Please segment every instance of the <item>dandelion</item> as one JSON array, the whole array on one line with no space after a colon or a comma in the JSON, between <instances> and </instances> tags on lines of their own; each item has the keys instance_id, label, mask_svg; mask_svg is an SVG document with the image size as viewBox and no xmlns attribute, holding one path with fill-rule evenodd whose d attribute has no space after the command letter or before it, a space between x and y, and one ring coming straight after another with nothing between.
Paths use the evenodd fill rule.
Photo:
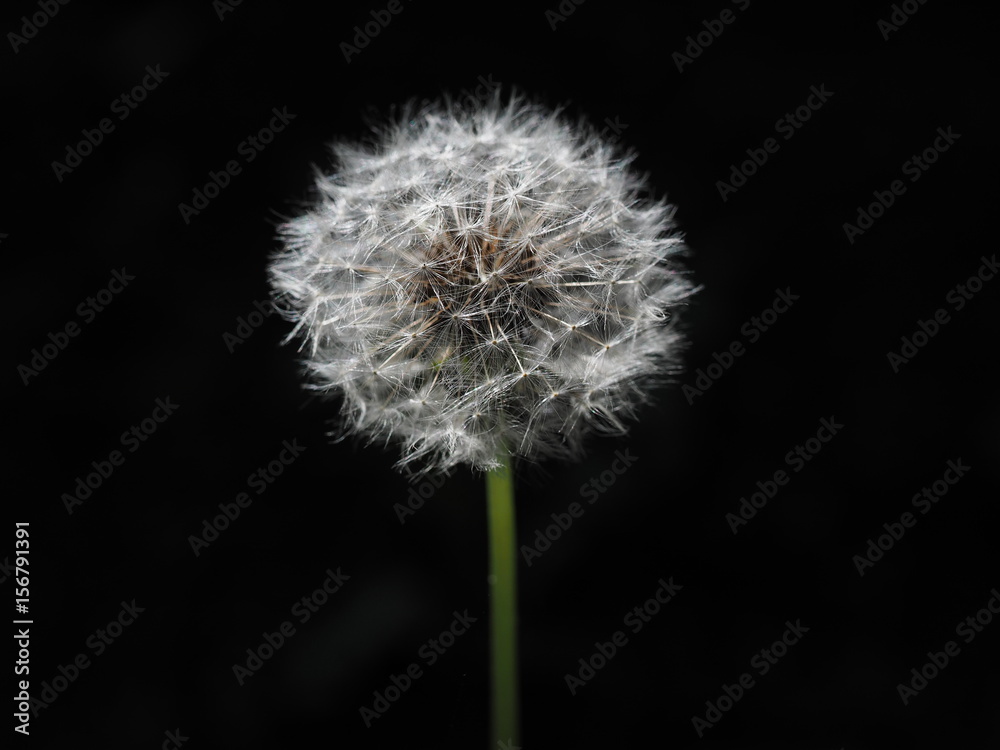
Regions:
<instances>
[{"instance_id":1,"label":"dandelion","mask_svg":"<svg viewBox=\"0 0 1000 750\"><path fill-rule=\"evenodd\" d=\"M632 157L603 140L596 130L517 96L497 98L478 108L447 101L406 107L396 122L377 129L371 144L335 143L336 172L317 177L318 202L279 229L284 245L269 267L277 306L295 325L288 338L300 337L312 388L342 396L343 432L401 445L399 467L413 472L446 471L463 464L488 472L493 604L495 732L516 731L516 661L513 512L510 459L577 458L588 434L621 434L654 385L678 370L682 339L674 320L675 309L695 291L677 260L685 247L673 221L673 206L652 197L645 179L632 169Z\"/></svg>"}]
</instances>

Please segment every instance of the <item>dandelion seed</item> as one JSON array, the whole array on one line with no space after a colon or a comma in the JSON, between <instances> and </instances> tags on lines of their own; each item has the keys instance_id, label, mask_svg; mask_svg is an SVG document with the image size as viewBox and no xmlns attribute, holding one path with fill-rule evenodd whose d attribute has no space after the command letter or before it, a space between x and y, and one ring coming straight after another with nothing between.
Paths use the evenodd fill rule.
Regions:
<instances>
[{"instance_id":1,"label":"dandelion seed","mask_svg":"<svg viewBox=\"0 0 1000 750\"><path fill-rule=\"evenodd\" d=\"M277 304L307 348L312 388L343 396L343 431L402 444L401 468L446 471L464 462L483 471L496 468L505 450L526 458L578 456L587 434L621 432L654 383L677 367L681 343L673 312L694 290L675 258L684 251L667 202L650 198L646 181L631 169L631 156L619 154L593 130L516 96L471 110L450 102L408 108L369 145L335 144L336 172L318 178L318 204L279 229L285 246L274 257L269 270Z\"/></svg>"}]
</instances>

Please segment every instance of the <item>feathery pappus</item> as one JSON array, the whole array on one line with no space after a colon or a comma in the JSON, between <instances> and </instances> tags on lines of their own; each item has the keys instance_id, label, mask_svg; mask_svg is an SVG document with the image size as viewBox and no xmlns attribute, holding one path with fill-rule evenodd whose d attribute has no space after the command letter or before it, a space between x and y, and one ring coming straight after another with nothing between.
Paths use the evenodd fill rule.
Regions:
<instances>
[{"instance_id":1,"label":"feathery pappus","mask_svg":"<svg viewBox=\"0 0 1000 750\"><path fill-rule=\"evenodd\" d=\"M475 106L447 101L405 107L396 121L377 129L373 143L334 143L335 171L317 177L318 200L304 213L279 227L283 248L275 254L269 270L277 308L296 325L288 338L300 337L313 389L343 395L343 432L402 444L401 468L446 471L465 462L480 470L495 468L504 452L527 458L578 456L589 433L622 433L654 383L678 369L683 339L673 320L677 309L695 290L676 258L685 251L668 202L651 198L646 179L631 168L633 157L604 140L595 129L516 95Z\"/></svg>"}]
</instances>

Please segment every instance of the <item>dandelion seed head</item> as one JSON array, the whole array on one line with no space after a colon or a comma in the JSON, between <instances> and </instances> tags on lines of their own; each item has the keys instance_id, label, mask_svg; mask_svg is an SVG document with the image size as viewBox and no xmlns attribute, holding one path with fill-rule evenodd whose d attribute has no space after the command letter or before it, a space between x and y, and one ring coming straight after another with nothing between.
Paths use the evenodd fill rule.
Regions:
<instances>
[{"instance_id":1,"label":"dandelion seed head","mask_svg":"<svg viewBox=\"0 0 1000 750\"><path fill-rule=\"evenodd\" d=\"M675 324L676 310L694 291L677 259L685 248L673 222L673 206L650 197L646 179L631 169L631 156L619 152L592 129L515 95L472 108L447 101L409 107L368 144L338 143L334 145L335 172L317 177L317 202L301 215L279 227L283 246L269 268L276 304L302 342L311 388L343 396L343 431L401 444L400 468L445 471L464 463L479 469L495 468L503 451L530 459L579 456L588 433L622 433L654 383L678 368L682 338Z\"/></svg>"}]
</instances>

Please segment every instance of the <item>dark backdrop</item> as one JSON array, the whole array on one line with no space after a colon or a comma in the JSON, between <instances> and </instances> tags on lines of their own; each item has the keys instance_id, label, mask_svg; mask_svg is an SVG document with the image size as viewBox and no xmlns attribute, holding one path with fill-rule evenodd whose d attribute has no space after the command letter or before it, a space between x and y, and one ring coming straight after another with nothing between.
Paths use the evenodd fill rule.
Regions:
<instances>
[{"instance_id":1,"label":"dark backdrop","mask_svg":"<svg viewBox=\"0 0 1000 750\"><path fill-rule=\"evenodd\" d=\"M999 279L985 280L997 249L983 229L995 211L995 130L984 117L994 98L983 55L989 19L939 2L828 4L777 8L764 3L466 5L404 3L363 47L354 38L387 3L176 4L52 5L19 0L3 10L6 195L0 224L11 335L6 406L11 434L2 591L14 600L13 521L30 522L31 693L36 700L29 743L64 748L88 738L105 747L301 747L499 747L488 736L488 610L482 477L461 470L440 487L413 485L391 468L398 452L326 437L339 406L303 391L295 346L279 346L288 324L253 314L268 298L265 268L280 217L294 215L332 138L365 135L365 114L446 90L474 98L499 83L585 116L639 154L636 164L675 205L701 291L684 312L688 374L658 392L627 438L592 440L585 462L520 467L517 531L528 545L576 501L584 512L540 554L520 559L524 747L863 748L996 741L996 564L998 409L995 366ZM361 714L412 662L423 672L369 729ZM429 667L423 647L465 612L476 621ZM233 159L241 169L195 215L181 208ZM655 596L662 580L675 586L675 596L634 633L627 613ZM233 671L288 621L295 632L250 675ZM283 440L304 447L270 484L249 477L283 454ZM289 122L261 151L243 143L271 123L275 107ZM330 571L343 587L309 613L300 602L322 586ZM205 545L191 543L224 510L240 514ZM755 323L780 292L795 298L764 330ZM605 665L592 655L620 630L628 639ZM430 496L416 513L399 515L412 489ZM735 516L760 483L773 494ZM947 666L924 667L954 640ZM119 97L139 85L142 99L133 109ZM912 498L938 482L941 500ZM919 348L891 359L915 333ZM723 355L738 340L742 357Z\"/></svg>"}]
</instances>

